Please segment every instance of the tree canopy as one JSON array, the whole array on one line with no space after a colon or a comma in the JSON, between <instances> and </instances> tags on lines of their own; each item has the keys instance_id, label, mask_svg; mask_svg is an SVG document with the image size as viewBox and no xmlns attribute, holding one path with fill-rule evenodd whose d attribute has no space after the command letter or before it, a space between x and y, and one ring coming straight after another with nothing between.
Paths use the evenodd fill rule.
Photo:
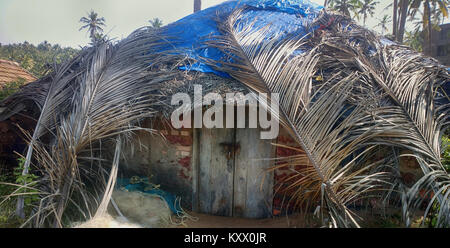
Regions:
<instances>
[{"instance_id":1,"label":"tree canopy","mask_svg":"<svg viewBox=\"0 0 450 248\"><path fill-rule=\"evenodd\" d=\"M54 63L59 64L74 57L79 51L78 49L70 48L71 47L63 48L57 44L53 45L45 41L36 46L26 41L25 42L16 44L2 45L0 43L0 59L3 59L17 62L25 69L38 78L44 76Z\"/></svg>"}]
</instances>

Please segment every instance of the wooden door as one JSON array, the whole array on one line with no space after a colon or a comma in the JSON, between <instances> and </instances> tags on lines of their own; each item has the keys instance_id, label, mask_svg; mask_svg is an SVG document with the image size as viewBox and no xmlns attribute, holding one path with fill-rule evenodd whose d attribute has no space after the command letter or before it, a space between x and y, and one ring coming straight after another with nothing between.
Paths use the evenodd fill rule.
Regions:
<instances>
[{"instance_id":1,"label":"wooden door","mask_svg":"<svg viewBox=\"0 0 450 248\"><path fill-rule=\"evenodd\" d=\"M199 145L199 169L198 173L199 177L198 199L199 208L200 212L223 216L232 216L233 196L234 154L230 151L226 151L230 144L233 144L235 136L234 129L221 128L217 129L210 129L204 128L200 130Z\"/></svg>"},{"instance_id":2,"label":"wooden door","mask_svg":"<svg viewBox=\"0 0 450 248\"><path fill-rule=\"evenodd\" d=\"M198 141L198 180L193 180L198 182L198 189L193 191L198 193L193 195L199 199L192 202L198 202L198 207L194 206L193 209L197 209L201 212L215 215L244 217L251 218L264 218L270 216L272 209L273 177L273 173L267 173L265 169L269 168L272 164L268 158L272 158L275 150L268 140L263 140L259 139L260 129L231 129L227 128L213 129L208 129L204 128L199 130Z\"/></svg>"},{"instance_id":3,"label":"wooden door","mask_svg":"<svg viewBox=\"0 0 450 248\"><path fill-rule=\"evenodd\" d=\"M268 173L266 169L270 168L273 164L273 155L275 151L273 146L270 140L260 140L260 129L252 129L246 128L244 129L236 129L236 142L240 148L236 151L235 156L234 194L234 206L233 216L252 218L261 218L270 217L272 213L273 187L273 172Z\"/></svg>"}]
</instances>

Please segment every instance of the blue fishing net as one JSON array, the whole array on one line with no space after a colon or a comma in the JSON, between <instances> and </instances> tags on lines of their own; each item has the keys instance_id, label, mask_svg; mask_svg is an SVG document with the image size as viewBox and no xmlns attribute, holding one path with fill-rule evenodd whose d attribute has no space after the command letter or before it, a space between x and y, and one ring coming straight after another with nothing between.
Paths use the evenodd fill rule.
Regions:
<instances>
[{"instance_id":1,"label":"blue fishing net","mask_svg":"<svg viewBox=\"0 0 450 248\"><path fill-rule=\"evenodd\" d=\"M147 177L140 177L138 182L133 182L128 178L118 178L116 184L116 188L125 189L130 192L140 192L146 194L153 195L157 195L163 199L168 205L168 206L173 213L177 215L182 215L184 212L180 204L180 200L174 195L161 189L153 187L156 186L149 182Z\"/></svg>"}]
</instances>

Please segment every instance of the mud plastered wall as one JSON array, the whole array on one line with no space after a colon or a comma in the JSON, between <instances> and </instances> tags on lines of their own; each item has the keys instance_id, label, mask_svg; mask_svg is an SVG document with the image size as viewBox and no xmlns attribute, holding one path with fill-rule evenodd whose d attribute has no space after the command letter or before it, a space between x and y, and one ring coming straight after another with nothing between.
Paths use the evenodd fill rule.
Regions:
<instances>
[{"instance_id":1,"label":"mud plastered wall","mask_svg":"<svg viewBox=\"0 0 450 248\"><path fill-rule=\"evenodd\" d=\"M145 131L140 131L136 133L131 142L124 147L124 157L121 162L122 170L122 175L119 176L129 177L134 176L146 176L153 184L159 184L161 189L181 198L183 208L190 209L192 204L192 169L191 160L192 154L193 134L191 129L173 129L167 122L146 120L142 126L156 130L153 134Z\"/></svg>"}]
</instances>

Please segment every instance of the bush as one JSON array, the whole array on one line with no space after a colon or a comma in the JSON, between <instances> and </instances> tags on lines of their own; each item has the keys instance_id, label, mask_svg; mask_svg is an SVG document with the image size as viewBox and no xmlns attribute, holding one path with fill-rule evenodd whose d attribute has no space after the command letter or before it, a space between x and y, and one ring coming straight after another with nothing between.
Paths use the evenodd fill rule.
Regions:
<instances>
[{"instance_id":1,"label":"bush","mask_svg":"<svg viewBox=\"0 0 450 248\"><path fill-rule=\"evenodd\" d=\"M5 84L1 89L0 87L0 101L4 100L6 98L11 95L15 93L19 90L21 86L23 86L26 82L24 79L20 78L19 80Z\"/></svg>"},{"instance_id":2,"label":"bush","mask_svg":"<svg viewBox=\"0 0 450 248\"><path fill-rule=\"evenodd\" d=\"M442 161L443 165L447 171L448 172L450 173L450 141L449 137L445 135L442 140L443 144L443 146Z\"/></svg>"},{"instance_id":3,"label":"bush","mask_svg":"<svg viewBox=\"0 0 450 248\"><path fill-rule=\"evenodd\" d=\"M38 177L30 172L28 175L22 175L23 168L25 160L22 158L18 159L19 165L15 168L13 172L9 172L6 170L1 170L4 166L0 165L0 227L18 227L24 221L16 216L15 217L15 213L17 197L7 197L13 193L17 194L24 193L29 193L24 195L24 199L25 213L28 215L32 210L34 206L39 200L38 191L33 189L23 188L15 192L18 187L13 185L9 185L8 183L13 184L19 184L21 185L26 184L30 187L36 186Z\"/></svg>"},{"instance_id":4,"label":"bush","mask_svg":"<svg viewBox=\"0 0 450 248\"><path fill-rule=\"evenodd\" d=\"M442 141L442 163L447 172L450 173L450 140L446 131L446 135L443 136ZM435 202L432 207L430 212L431 212L430 216L426 219L425 223L427 223L428 227L436 227L438 213L440 209L439 203Z\"/></svg>"}]
</instances>

